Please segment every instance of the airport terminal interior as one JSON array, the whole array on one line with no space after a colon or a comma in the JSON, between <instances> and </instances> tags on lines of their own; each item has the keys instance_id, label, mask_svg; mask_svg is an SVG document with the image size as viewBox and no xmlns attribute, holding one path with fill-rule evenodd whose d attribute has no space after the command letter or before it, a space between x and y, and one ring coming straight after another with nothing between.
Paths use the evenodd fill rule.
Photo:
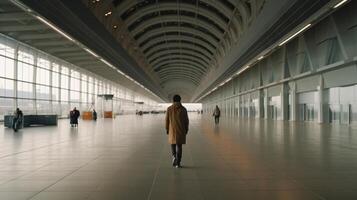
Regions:
<instances>
[{"instance_id":1,"label":"airport terminal interior","mask_svg":"<svg viewBox=\"0 0 357 200\"><path fill-rule=\"evenodd\" d=\"M202 200L357 200L357 0L71 0L0 0L0 200L11 200ZM172 103L174 95L180 95L182 104L188 111L189 126L180 167L173 167L171 149L165 125L167 109ZM219 123L215 123L216 106L220 111Z\"/></svg>"}]
</instances>

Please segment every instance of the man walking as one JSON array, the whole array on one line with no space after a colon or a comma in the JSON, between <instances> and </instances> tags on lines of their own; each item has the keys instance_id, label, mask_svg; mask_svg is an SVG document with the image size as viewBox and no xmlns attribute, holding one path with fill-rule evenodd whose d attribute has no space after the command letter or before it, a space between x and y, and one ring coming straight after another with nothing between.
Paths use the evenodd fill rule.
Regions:
<instances>
[{"instance_id":1,"label":"man walking","mask_svg":"<svg viewBox=\"0 0 357 200\"><path fill-rule=\"evenodd\" d=\"M220 113L220 108L219 110L218 106L217 104L214 110L213 115L215 120L215 124L218 124L219 123Z\"/></svg>"},{"instance_id":2,"label":"man walking","mask_svg":"<svg viewBox=\"0 0 357 200\"><path fill-rule=\"evenodd\" d=\"M181 105L181 97L178 95L174 95L173 100L173 104L169 107L168 108L166 114L166 132L169 136L168 140L171 145L172 154L173 158L173 166L177 168L181 168L182 150L182 145L186 143L186 136L188 132L189 121L186 108Z\"/></svg>"}]
</instances>

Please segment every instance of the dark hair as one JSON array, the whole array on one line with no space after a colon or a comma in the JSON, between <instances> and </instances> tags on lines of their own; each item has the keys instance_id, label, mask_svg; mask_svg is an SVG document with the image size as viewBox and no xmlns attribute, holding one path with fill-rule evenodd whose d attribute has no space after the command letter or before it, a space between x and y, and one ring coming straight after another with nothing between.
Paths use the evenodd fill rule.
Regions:
<instances>
[{"instance_id":1,"label":"dark hair","mask_svg":"<svg viewBox=\"0 0 357 200\"><path fill-rule=\"evenodd\" d=\"M178 95L174 95L173 98L173 102L180 102L181 101L181 97Z\"/></svg>"}]
</instances>

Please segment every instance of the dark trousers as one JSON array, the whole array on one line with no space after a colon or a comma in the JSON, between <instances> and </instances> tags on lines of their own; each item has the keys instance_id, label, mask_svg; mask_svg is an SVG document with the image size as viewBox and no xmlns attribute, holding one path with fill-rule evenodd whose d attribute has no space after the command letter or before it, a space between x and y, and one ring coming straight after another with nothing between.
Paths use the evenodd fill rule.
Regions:
<instances>
[{"instance_id":1,"label":"dark trousers","mask_svg":"<svg viewBox=\"0 0 357 200\"><path fill-rule=\"evenodd\" d=\"M13 119L12 126L13 129L17 128L17 125L19 118L14 117Z\"/></svg>"},{"instance_id":2,"label":"dark trousers","mask_svg":"<svg viewBox=\"0 0 357 200\"><path fill-rule=\"evenodd\" d=\"M215 117L215 123L218 124L219 122L219 116L215 116L214 119Z\"/></svg>"},{"instance_id":3,"label":"dark trousers","mask_svg":"<svg viewBox=\"0 0 357 200\"><path fill-rule=\"evenodd\" d=\"M182 144L171 144L171 148L173 157L175 157L177 165L178 164L180 164L182 156Z\"/></svg>"}]
</instances>

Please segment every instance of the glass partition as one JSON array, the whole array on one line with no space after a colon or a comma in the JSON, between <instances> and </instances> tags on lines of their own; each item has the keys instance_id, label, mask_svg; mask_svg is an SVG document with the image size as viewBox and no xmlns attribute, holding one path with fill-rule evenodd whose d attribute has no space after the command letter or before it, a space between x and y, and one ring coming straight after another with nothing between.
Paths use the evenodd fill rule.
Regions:
<instances>
[{"instance_id":1,"label":"glass partition","mask_svg":"<svg viewBox=\"0 0 357 200\"><path fill-rule=\"evenodd\" d=\"M126 88L117 83L105 79L90 72L79 68L71 64L21 43L6 36L0 34L0 121L2 121L4 115L13 113L17 106L26 114L56 114L62 117L67 117L71 108L76 107L82 111L89 111L95 103L97 95L105 92L110 93L116 92L119 98L114 100L114 105L116 105L115 113L131 113L135 110L134 99L139 97L145 104L145 106L150 107L151 99Z\"/></svg>"}]
</instances>

